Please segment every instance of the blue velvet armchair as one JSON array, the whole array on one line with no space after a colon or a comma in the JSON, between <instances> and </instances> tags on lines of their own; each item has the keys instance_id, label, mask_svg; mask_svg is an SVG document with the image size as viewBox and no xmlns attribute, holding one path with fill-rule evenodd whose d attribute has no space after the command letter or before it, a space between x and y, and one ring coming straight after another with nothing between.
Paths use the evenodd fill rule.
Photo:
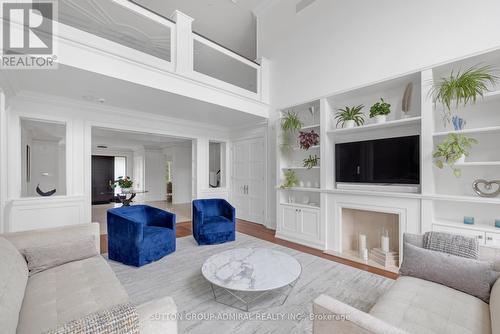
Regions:
<instances>
[{"instance_id":1,"label":"blue velvet armchair","mask_svg":"<svg viewBox=\"0 0 500 334\"><path fill-rule=\"evenodd\" d=\"M176 215L160 209L145 205L136 205L128 207L123 207L107 210L108 247L109 259L138 267L160 259L166 255L175 251L176 247Z\"/></svg>"},{"instance_id":2,"label":"blue velvet armchair","mask_svg":"<svg viewBox=\"0 0 500 334\"><path fill-rule=\"evenodd\" d=\"M205 245L218 244L235 240L235 219L236 221L235 209L225 199L204 199L202 200L194 200L192 203L192 218L193 236L199 245Z\"/></svg>"}]
</instances>

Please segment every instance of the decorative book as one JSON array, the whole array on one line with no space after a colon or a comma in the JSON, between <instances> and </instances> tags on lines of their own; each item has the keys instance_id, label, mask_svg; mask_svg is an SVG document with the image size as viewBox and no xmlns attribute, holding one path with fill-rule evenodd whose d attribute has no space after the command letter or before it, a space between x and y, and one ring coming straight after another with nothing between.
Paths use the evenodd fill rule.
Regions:
<instances>
[{"instance_id":1,"label":"decorative book","mask_svg":"<svg viewBox=\"0 0 500 334\"><path fill-rule=\"evenodd\" d=\"M372 248L369 255L370 260L371 260L385 267L398 267L399 265L399 254L400 253L391 251L389 252L384 252L379 248Z\"/></svg>"}]
</instances>

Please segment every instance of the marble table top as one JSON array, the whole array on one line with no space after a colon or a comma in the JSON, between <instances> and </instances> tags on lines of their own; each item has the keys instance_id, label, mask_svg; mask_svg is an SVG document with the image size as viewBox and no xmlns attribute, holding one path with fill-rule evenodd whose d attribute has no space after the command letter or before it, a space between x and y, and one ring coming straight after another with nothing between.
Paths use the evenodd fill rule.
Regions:
<instances>
[{"instance_id":1,"label":"marble table top","mask_svg":"<svg viewBox=\"0 0 500 334\"><path fill-rule=\"evenodd\" d=\"M280 288L292 283L297 280L301 273L301 265L295 258L285 253L271 249L265 248L236 248L219 253L212 256L206 260L202 267L202 273L205 278L213 284L230 290L243 291L266 291Z\"/></svg>"}]
</instances>

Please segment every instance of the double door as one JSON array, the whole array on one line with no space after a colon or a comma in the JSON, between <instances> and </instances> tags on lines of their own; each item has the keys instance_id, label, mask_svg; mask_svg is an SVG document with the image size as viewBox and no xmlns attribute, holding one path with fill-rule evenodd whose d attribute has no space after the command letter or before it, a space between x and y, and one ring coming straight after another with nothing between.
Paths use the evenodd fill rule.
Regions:
<instances>
[{"instance_id":1,"label":"double door","mask_svg":"<svg viewBox=\"0 0 500 334\"><path fill-rule=\"evenodd\" d=\"M239 141L233 143L232 154L232 164L231 193L232 203L236 209L236 216L240 219L261 224L264 224L265 206L265 189L264 185L265 171L265 159L266 155L264 142L264 138L256 138L252 139Z\"/></svg>"}]
</instances>

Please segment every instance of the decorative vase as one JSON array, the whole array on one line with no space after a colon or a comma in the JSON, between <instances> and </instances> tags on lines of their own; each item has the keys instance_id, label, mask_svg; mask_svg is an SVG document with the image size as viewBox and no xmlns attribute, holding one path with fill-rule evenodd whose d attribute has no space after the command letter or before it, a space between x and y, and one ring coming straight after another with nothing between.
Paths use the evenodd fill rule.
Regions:
<instances>
[{"instance_id":1,"label":"decorative vase","mask_svg":"<svg viewBox=\"0 0 500 334\"><path fill-rule=\"evenodd\" d=\"M387 116L385 115L376 115L375 117L375 121L377 124L384 123L386 122L387 118Z\"/></svg>"},{"instance_id":2,"label":"decorative vase","mask_svg":"<svg viewBox=\"0 0 500 334\"><path fill-rule=\"evenodd\" d=\"M367 238L365 234L359 234L358 237L358 256L363 259L365 250L367 250Z\"/></svg>"},{"instance_id":3,"label":"decorative vase","mask_svg":"<svg viewBox=\"0 0 500 334\"><path fill-rule=\"evenodd\" d=\"M355 123L354 120L347 120L344 124L344 128L353 128L355 127Z\"/></svg>"},{"instance_id":4,"label":"decorative vase","mask_svg":"<svg viewBox=\"0 0 500 334\"><path fill-rule=\"evenodd\" d=\"M401 111L401 119L406 119L410 118L410 116L407 112Z\"/></svg>"}]
</instances>

